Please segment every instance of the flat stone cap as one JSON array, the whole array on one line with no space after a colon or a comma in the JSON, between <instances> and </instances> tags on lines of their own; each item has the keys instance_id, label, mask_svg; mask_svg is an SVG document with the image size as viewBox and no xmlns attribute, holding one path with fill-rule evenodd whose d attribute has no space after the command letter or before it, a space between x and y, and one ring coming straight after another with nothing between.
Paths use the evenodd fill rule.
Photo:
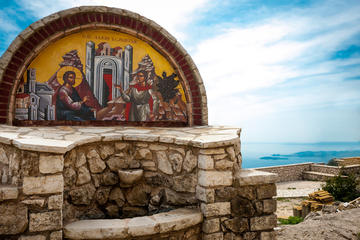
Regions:
<instances>
[{"instance_id":1,"label":"flat stone cap","mask_svg":"<svg viewBox=\"0 0 360 240\"><path fill-rule=\"evenodd\" d=\"M4 125L0 125L0 143L13 145L20 149L25 150L63 154L77 146L90 143L102 141L140 141L149 142L170 143L178 145L187 145L202 148L210 148L221 147L231 145L239 140L240 133L240 129L235 127L213 126L179 127L163 128L165 127L125 127L121 126L101 127L62 126L52 127L20 127Z\"/></svg>"},{"instance_id":2,"label":"flat stone cap","mask_svg":"<svg viewBox=\"0 0 360 240\"><path fill-rule=\"evenodd\" d=\"M131 237L135 237L148 236L182 230L201 223L203 219L201 212L197 209L191 209L182 208L174 210L165 213L161 213L150 216L139 217L123 219L109 219L87 220L83 220L71 223L64 227L64 237L71 239L125 239Z\"/></svg>"},{"instance_id":3,"label":"flat stone cap","mask_svg":"<svg viewBox=\"0 0 360 240\"><path fill-rule=\"evenodd\" d=\"M255 185L262 184L273 183L277 182L278 179L278 175L274 173L265 172L252 169L240 169L235 175L235 177L238 182L240 186Z\"/></svg>"}]
</instances>

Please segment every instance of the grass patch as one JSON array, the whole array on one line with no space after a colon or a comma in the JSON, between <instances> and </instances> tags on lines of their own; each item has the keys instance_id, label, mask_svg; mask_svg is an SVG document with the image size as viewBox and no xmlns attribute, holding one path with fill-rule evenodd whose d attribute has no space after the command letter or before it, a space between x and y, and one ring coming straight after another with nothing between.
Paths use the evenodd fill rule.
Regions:
<instances>
[{"instance_id":1,"label":"grass patch","mask_svg":"<svg viewBox=\"0 0 360 240\"><path fill-rule=\"evenodd\" d=\"M290 224L292 225L297 224L303 221L304 219L301 217L291 216L287 219L285 219L279 218L278 220L281 224L285 225L286 224Z\"/></svg>"}]
</instances>

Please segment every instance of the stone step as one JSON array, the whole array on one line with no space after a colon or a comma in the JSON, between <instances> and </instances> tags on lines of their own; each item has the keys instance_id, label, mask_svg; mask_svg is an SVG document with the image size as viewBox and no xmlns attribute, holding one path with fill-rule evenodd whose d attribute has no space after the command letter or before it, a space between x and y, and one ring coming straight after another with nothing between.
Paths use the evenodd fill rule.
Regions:
<instances>
[{"instance_id":1,"label":"stone step","mask_svg":"<svg viewBox=\"0 0 360 240\"><path fill-rule=\"evenodd\" d=\"M337 175L326 173L324 173L312 171L304 171L303 174L303 178L304 180L321 181L325 181L331 178L336 176Z\"/></svg>"},{"instance_id":2,"label":"stone step","mask_svg":"<svg viewBox=\"0 0 360 240\"><path fill-rule=\"evenodd\" d=\"M64 234L66 239L124 239L141 237L173 232L186 229L201 223L203 219L201 212L197 209L190 209L182 208L167 212L156 214L151 216L147 216L123 219L108 219L86 220L77 221L66 225L64 228Z\"/></svg>"}]
</instances>

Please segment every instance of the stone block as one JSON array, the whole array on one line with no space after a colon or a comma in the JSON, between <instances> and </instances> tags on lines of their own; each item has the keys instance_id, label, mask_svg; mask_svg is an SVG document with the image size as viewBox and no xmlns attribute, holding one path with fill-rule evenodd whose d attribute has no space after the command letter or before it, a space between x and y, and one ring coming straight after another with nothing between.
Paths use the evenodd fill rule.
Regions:
<instances>
[{"instance_id":1,"label":"stone block","mask_svg":"<svg viewBox=\"0 0 360 240\"><path fill-rule=\"evenodd\" d=\"M26 195L39 194L43 194L56 193L63 192L64 187L64 183L63 176L61 175L48 175L50 176L36 177L24 177L23 184L23 193Z\"/></svg>"},{"instance_id":2,"label":"stone block","mask_svg":"<svg viewBox=\"0 0 360 240\"><path fill-rule=\"evenodd\" d=\"M45 204L45 199L26 199L28 200L24 200L21 202L32 207L43 207Z\"/></svg>"},{"instance_id":3,"label":"stone block","mask_svg":"<svg viewBox=\"0 0 360 240\"><path fill-rule=\"evenodd\" d=\"M157 153L156 151L156 156L158 165L158 169L164 173L170 175L174 174L173 173L173 170L171 164L168 160L168 158L165 151L158 151Z\"/></svg>"},{"instance_id":4,"label":"stone block","mask_svg":"<svg viewBox=\"0 0 360 240\"><path fill-rule=\"evenodd\" d=\"M0 163L2 163L6 165L9 164L9 160L4 149L0 146Z\"/></svg>"},{"instance_id":5,"label":"stone block","mask_svg":"<svg viewBox=\"0 0 360 240\"><path fill-rule=\"evenodd\" d=\"M247 232L243 235L243 239L246 240L255 240L257 236L257 232Z\"/></svg>"},{"instance_id":6,"label":"stone block","mask_svg":"<svg viewBox=\"0 0 360 240\"><path fill-rule=\"evenodd\" d=\"M221 187L223 188L219 188L215 189L215 198L217 202L226 201L230 201L235 197L237 196L237 192L238 192L236 188L232 187Z\"/></svg>"},{"instance_id":7,"label":"stone block","mask_svg":"<svg viewBox=\"0 0 360 240\"><path fill-rule=\"evenodd\" d=\"M100 155L97 152L97 151L93 149L94 150L90 150L90 151L87 155L89 166L91 173L101 173L106 167L106 165L103 160L102 162Z\"/></svg>"},{"instance_id":8,"label":"stone block","mask_svg":"<svg viewBox=\"0 0 360 240\"><path fill-rule=\"evenodd\" d=\"M198 174L199 181L198 179L198 181L200 185L205 187L224 186L228 186L232 185L233 180L233 176L231 171L206 171L200 170Z\"/></svg>"},{"instance_id":9,"label":"stone block","mask_svg":"<svg viewBox=\"0 0 360 240\"><path fill-rule=\"evenodd\" d=\"M222 160L216 161L215 164L215 168L219 170L231 170L233 168L234 162L224 159Z\"/></svg>"},{"instance_id":10,"label":"stone block","mask_svg":"<svg viewBox=\"0 0 360 240\"><path fill-rule=\"evenodd\" d=\"M168 149L168 147L163 145L153 144L152 143L149 147L150 150L157 151L163 151Z\"/></svg>"},{"instance_id":11,"label":"stone block","mask_svg":"<svg viewBox=\"0 0 360 240\"><path fill-rule=\"evenodd\" d=\"M260 199L273 198L271 197L276 196L276 185L274 184L267 184L263 185L257 186L257 198Z\"/></svg>"},{"instance_id":12,"label":"stone block","mask_svg":"<svg viewBox=\"0 0 360 240\"><path fill-rule=\"evenodd\" d=\"M84 152L78 152L77 157L75 160L75 167L78 168L85 164L86 162L86 156Z\"/></svg>"},{"instance_id":13,"label":"stone block","mask_svg":"<svg viewBox=\"0 0 360 240\"><path fill-rule=\"evenodd\" d=\"M99 148L100 156L102 159L106 159L109 156L115 153L115 150L113 146L107 145L101 145Z\"/></svg>"},{"instance_id":14,"label":"stone block","mask_svg":"<svg viewBox=\"0 0 360 240\"><path fill-rule=\"evenodd\" d=\"M233 233L231 232L227 232L229 233L225 233L224 238L224 240L242 240L244 239L240 236L237 236Z\"/></svg>"},{"instance_id":15,"label":"stone block","mask_svg":"<svg viewBox=\"0 0 360 240\"><path fill-rule=\"evenodd\" d=\"M174 171L180 173L182 169L183 159L182 155L179 153L172 153L170 154L169 155L169 161L172 165L172 167Z\"/></svg>"},{"instance_id":16,"label":"stone block","mask_svg":"<svg viewBox=\"0 0 360 240\"><path fill-rule=\"evenodd\" d=\"M229 155L229 156L232 161L236 161L236 156L235 152L234 147L228 147L227 146L226 151Z\"/></svg>"},{"instance_id":17,"label":"stone block","mask_svg":"<svg viewBox=\"0 0 360 240\"><path fill-rule=\"evenodd\" d=\"M5 235L12 235L19 234L25 231L27 227L28 223L28 208L22 204L7 203L5 204L0 204L0 236Z\"/></svg>"},{"instance_id":18,"label":"stone block","mask_svg":"<svg viewBox=\"0 0 360 240\"><path fill-rule=\"evenodd\" d=\"M250 219L250 229L251 231L270 230L276 227L277 221L276 215L270 215L266 216L254 217Z\"/></svg>"},{"instance_id":19,"label":"stone block","mask_svg":"<svg viewBox=\"0 0 360 240\"><path fill-rule=\"evenodd\" d=\"M202 231L206 233L210 233L219 232L220 230L220 220L219 218L216 218L212 219L205 219L202 226Z\"/></svg>"},{"instance_id":20,"label":"stone block","mask_svg":"<svg viewBox=\"0 0 360 240\"><path fill-rule=\"evenodd\" d=\"M225 228L230 230L233 232L237 233L241 233L249 230L249 226L247 218L242 218L236 217L232 219L228 219L223 222L223 224L225 227Z\"/></svg>"},{"instance_id":21,"label":"stone block","mask_svg":"<svg viewBox=\"0 0 360 240\"><path fill-rule=\"evenodd\" d=\"M76 188L70 191L69 193L71 200L72 203L76 205L89 205L91 202L93 198L96 191L95 187L90 183L89 183Z\"/></svg>"},{"instance_id":22,"label":"stone block","mask_svg":"<svg viewBox=\"0 0 360 240\"><path fill-rule=\"evenodd\" d=\"M144 149L144 148L142 149L138 149L140 150L136 151L135 156L136 159L139 159L152 160L152 152L148 149Z\"/></svg>"},{"instance_id":23,"label":"stone block","mask_svg":"<svg viewBox=\"0 0 360 240\"><path fill-rule=\"evenodd\" d=\"M198 167L202 169L208 170L210 169L214 169L214 161L210 155L199 155L198 158Z\"/></svg>"},{"instance_id":24,"label":"stone block","mask_svg":"<svg viewBox=\"0 0 360 240\"><path fill-rule=\"evenodd\" d=\"M224 154L225 152L226 151L222 148L210 148L208 149L200 149L200 154L212 155L213 154Z\"/></svg>"},{"instance_id":25,"label":"stone block","mask_svg":"<svg viewBox=\"0 0 360 240\"><path fill-rule=\"evenodd\" d=\"M255 200L256 198L256 186L245 186L238 188L237 194L242 197L250 200Z\"/></svg>"},{"instance_id":26,"label":"stone block","mask_svg":"<svg viewBox=\"0 0 360 240\"><path fill-rule=\"evenodd\" d=\"M261 232L260 235L260 240L275 240L276 238L276 232L274 231L270 231L272 232Z\"/></svg>"},{"instance_id":27,"label":"stone block","mask_svg":"<svg viewBox=\"0 0 360 240\"><path fill-rule=\"evenodd\" d=\"M64 164L64 160L63 155L56 155L40 154L39 167L40 174L41 173L45 174L49 173L53 173L62 172L63 170Z\"/></svg>"},{"instance_id":28,"label":"stone block","mask_svg":"<svg viewBox=\"0 0 360 240\"><path fill-rule=\"evenodd\" d=\"M22 235L24 236L20 236L18 240L46 240L46 236L42 235L34 235L26 236Z\"/></svg>"},{"instance_id":29,"label":"stone block","mask_svg":"<svg viewBox=\"0 0 360 240\"><path fill-rule=\"evenodd\" d=\"M232 215L234 216L245 217L249 217L254 216L255 212L256 212L254 207L251 201L247 199L236 196L231 201L231 205Z\"/></svg>"},{"instance_id":30,"label":"stone block","mask_svg":"<svg viewBox=\"0 0 360 240\"><path fill-rule=\"evenodd\" d=\"M230 202L217 202L219 203L214 203L208 204L202 203L201 206L201 210L205 217L222 216L227 215L231 213L231 206Z\"/></svg>"},{"instance_id":31,"label":"stone block","mask_svg":"<svg viewBox=\"0 0 360 240\"><path fill-rule=\"evenodd\" d=\"M113 156L109 158L106 163L111 170L116 172L118 170L128 168L129 166L128 162L125 160L123 156Z\"/></svg>"},{"instance_id":32,"label":"stone block","mask_svg":"<svg viewBox=\"0 0 360 240\"><path fill-rule=\"evenodd\" d=\"M229 155L227 154L219 154L217 155L213 155L213 159L216 160L221 160L227 157Z\"/></svg>"},{"instance_id":33,"label":"stone block","mask_svg":"<svg viewBox=\"0 0 360 240\"><path fill-rule=\"evenodd\" d=\"M187 172L191 172L197 165L197 159L195 155L194 156L191 150L188 150L185 155L185 157L183 163L183 169Z\"/></svg>"},{"instance_id":34,"label":"stone block","mask_svg":"<svg viewBox=\"0 0 360 240\"><path fill-rule=\"evenodd\" d=\"M207 203L213 203L215 199L215 191L214 189L210 189L204 188L200 186L197 186L196 189L196 195L197 199L198 199Z\"/></svg>"},{"instance_id":35,"label":"stone block","mask_svg":"<svg viewBox=\"0 0 360 240\"><path fill-rule=\"evenodd\" d=\"M174 179L174 183L173 188L175 191L182 192L189 192L193 193L196 191L197 181L197 175L195 174L188 174L186 175L182 175L176 176L172 179Z\"/></svg>"},{"instance_id":36,"label":"stone block","mask_svg":"<svg viewBox=\"0 0 360 240\"><path fill-rule=\"evenodd\" d=\"M1 186L0 187L0 202L6 200L17 199L18 195L18 191L17 187Z\"/></svg>"},{"instance_id":37,"label":"stone block","mask_svg":"<svg viewBox=\"0 0 360 240\"><path fill-rule=\"evenodd\" d=\"M271 213L276 212L277 205L277 201L274 199L265 199L267 200L263 200L263 212L268 214Z\"/></svg>"},{"instance_id":38,"label":"stone block","mask_svg":"<svg viewBox=\"0 0 360 240\"><path fill-rule=\"evenodd\" d=\"M278 175L273 173L266 172L250 169L240 169L235 176L237 183L238 181L239 186L256 185L272 183L275 183L278 179Z\"/></svg>"},{"instance_id":39,"label":"stone block","mask_svg":"<svg viewBox=\"0 0 360 240\"><path fill-rule=\"evenodd\" d=\"M197 199L192 195L194 194L186 193L180 193L173 191L169 189L165 189L165 195L164 193L165 199L165 203L171 205L181 206L188 205L193 205L198 203Z\"/></svg>"},{"instance_id":40,"label":"stone block","mask_svg":"<svg viewBox=\"0 0 360 240\"><path fill-rule=\"evenodd\" d=\"M223 240L224 235L223 232L216 232L218 233L204 234L203 233L203 238L201 239L206 240Z\"/></svg>"},{"instance_id":41,"label":"stone block","mask_svg":"<svg viewBox=\"0 0 360 240\"><path fill-rule=\"evenodd\" d=\"M76 185L82 185L91 181L91 178L90 173L86 166L83 166L78 169L78 175L76 183Z\"/></svg>"},{"instance_id":42,"label":"stone block","mask_svg":"<svg viewBox=\"0 0 360 240\"><path fill-rule=\"evenodd\" d=\"M58 231L55 231L50 234L50 240L61 240L63 239L63 235L62 230Z\"/></svg>"},{"instance_id":43,"label":"stone block","mask_svg":"<svg viewBox=\"0 0 360 240\"><path fill-rule=\"evenodd\" d=\"M48 209L53 210L57 210L62 209L63 203L63 196L62 194L60 195L54 195L49 197L48 202Z\"/></svg>"},{"instance_id":44,"label":"stone block","mask_svg":"<svg viewBox=\"0 0 360 240\"><path fill-rule=\"evenodd\" d=\"M38 213L34 213L30 214L29 231L31 232L35 232L51 230L58 230L62 228L62 216L61 211L49 211L51 212Z\"/></svg>"},{"instance_id":45,"label":"stone block","mask_svg":"<svg viewBox=\"0 0 360 240\"><path fill-rule=\"evenodd\" d=\"M129 147L129 144L121 142L116 142L115 145L115 150L118 151L122 151Z\"/></svg>"}]
</instances>

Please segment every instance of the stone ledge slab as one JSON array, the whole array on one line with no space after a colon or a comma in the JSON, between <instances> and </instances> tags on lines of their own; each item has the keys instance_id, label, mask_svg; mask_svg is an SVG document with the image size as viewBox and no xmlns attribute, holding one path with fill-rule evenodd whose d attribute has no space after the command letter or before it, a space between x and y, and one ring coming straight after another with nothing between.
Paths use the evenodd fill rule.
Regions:
<instances>
[{"instance_id":1,"label":"stone ledge slab","mask_svg":"<svg viewBox=\"0 0 360 240\"><path fill-rule=\"evenodd\" d=\"M63 154L77 146L95 142L105 141L116 141L120 140L133 141L142 141L158 143L162 142L171 143L178 145L187 145L204 149L235 145L239 140L238 132L240 131L239 128L231 127L217 126L172 128L150 127L125 127L121 126L99 127L80 127L74 126L70 127L19 127L4 125L0 125L0 142L6 144L13 145L20 149L41 152Z\"/></svg>"},{"instance_id":2,"label":"stone ledge slab","mask_svg":"<svg viewBox=\"0 0 360 240\"><path fill-rule=\"evenodd\" d=\"M71 239L124 239L130 237L148 236L160 233L164 233L181 230L201 223L203 219L201 213L195 209L186 209L177 209L166 213L162 213L150 216L131 218L133 219L117 219L107 220L103 219L97 220L83 220L71 223L64 227L64 237Z\"/></svg>"},{"instance_id":3,"label":"stone ledge slab","mask_svg":"<svg viewBox=\"0 0 360 240\"><path fill-rule=\"evenodd\" d=\"M235 178L238 182L240 186L255 185L265 184L270 183L274 183L278 180L278 176L277 174L260 171L255 170L251 169L241 169L235 174Z\"/></svg>"}]
</instances>

